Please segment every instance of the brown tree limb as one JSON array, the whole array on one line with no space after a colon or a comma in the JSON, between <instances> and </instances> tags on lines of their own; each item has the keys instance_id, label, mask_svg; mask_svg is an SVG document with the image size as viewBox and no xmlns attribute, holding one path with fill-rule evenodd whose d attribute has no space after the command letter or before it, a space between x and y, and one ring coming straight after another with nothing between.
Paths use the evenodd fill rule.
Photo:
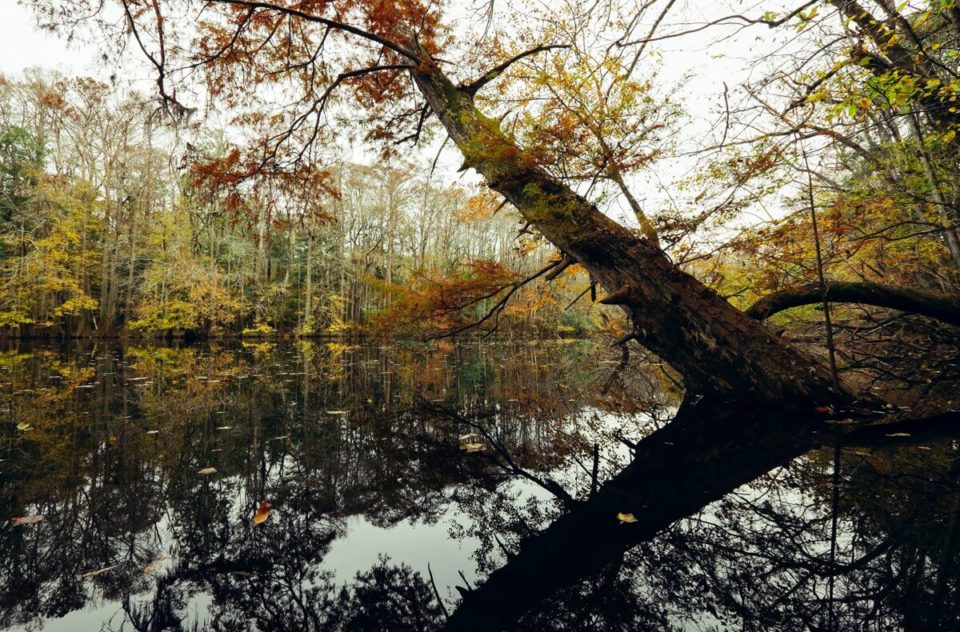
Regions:
<instances>
[{"instance_id":1,"label":"brown tree limb","mask_svg":"<svg viewBox=\"0 0 960 632\"><path fill-rule=\"evenodd\" d=\"M890 287L866 282L828 282L827 287L827 301L833 303L855 303L897 310L929 317L956 326L960 326L960 298L942 293ZM745 310L748 315L758 320L763 320L779 312L795 307L819 303L824 299L821 290L817 285L805 285L780 291L762 298Z\"/></svg>"},{"instance_id":2,"label":"brown tree limb","mask_svg":"<svg viewBox=\"0 0 960 632\"><path fill-rule=\"evenodd\" d=\"M467 94L474 95L483 87L496 79L513 64L527 57L546 51L554 49L570 49L569 45L541 45L518 54L505 61L487 72L477 79L461 87Z\"/></svg>"}]
</instances>

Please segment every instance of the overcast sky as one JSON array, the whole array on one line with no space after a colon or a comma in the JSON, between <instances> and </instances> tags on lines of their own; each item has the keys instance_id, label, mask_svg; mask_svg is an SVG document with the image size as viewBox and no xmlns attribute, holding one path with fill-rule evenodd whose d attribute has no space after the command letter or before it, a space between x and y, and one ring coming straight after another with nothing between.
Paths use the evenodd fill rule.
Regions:
<instances>
[{"instance_id":1,"label":"overcast sky","mask_svg":"<svg viewBox=\"0 0 960 632\"><path fill-rule=\"evenodd\" d=\"M0 72L9 75L16 75L28 67L39 66L61 70L68 73L78 73L90 70L95 56L91 51L74 48L68 49L65 43L57 37L48 35L39 30L30 10L18 4L16 0L0 0Z\"/></svg>"}]
</instances>

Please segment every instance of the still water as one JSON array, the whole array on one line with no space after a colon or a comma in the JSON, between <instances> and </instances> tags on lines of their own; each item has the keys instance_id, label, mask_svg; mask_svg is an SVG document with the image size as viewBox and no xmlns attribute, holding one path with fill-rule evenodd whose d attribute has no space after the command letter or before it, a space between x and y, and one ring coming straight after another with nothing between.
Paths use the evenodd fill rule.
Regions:
<instances>
[{"instance_id":1,"label":"still water","mask_svg":"<svg viewBox=\"0 0 960 632\"><path fill-rule=\"evenodd\" d=\"M190 347L91 345L12 347L0 358L0 630L439 630L465 590L476 589L490 571L512 562L514 551L629 462L632 444L668 421L680 396L671 379L652 368L618 372L619 353L589 342L477 343L377 347L306 342ZM960 446L946 439L896 450L869 448L824 449L785 464L629 551L601 577L590 577L529 612L517 630L957 629L960 531Z\"/></svg>"}]
</instances>

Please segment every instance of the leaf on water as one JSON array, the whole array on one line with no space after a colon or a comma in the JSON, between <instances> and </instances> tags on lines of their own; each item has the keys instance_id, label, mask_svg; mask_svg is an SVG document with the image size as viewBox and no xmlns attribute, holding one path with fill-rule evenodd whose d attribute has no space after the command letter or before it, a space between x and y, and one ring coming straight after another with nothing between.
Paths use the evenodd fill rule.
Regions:
<instances>
[{"instance_id":1,"label":"leaf on water","mask_svg":"<svg viewBox=\"0 0 960 632\"><path fill-rule=\"evenodd\" d=\"M343 410L327 410L326 413L330 415L346 415L350 412L349 411Z\"/></svg>"},{"instance_id":2,"label":"leaf on water","mask_svg":"<svg viewBox=\"0 0 960 632\"><path fill-rule=\"evenodd\" d=\"M217 472L217 469L213 467L207 467L198 471L198 474L205 475L209 475L213 474Z\"/></svg>"},{"instance_id":3,"label":"leaf on water","mask_svg":"<svg viewBox=\"0 0 960 632\"><path fill-rule=\"evenodd\" d=\"M618 513L617 516L618 521L622 524L627 524L639 522L632 513Z\"/></svg>"},{"instance_id":4,"label":"leaf on water","mask_svg":"<svg viewBox=\"0 0 960 632\"><path fill-rule=\"evenodd\" d=\"M911 435L910 433L900 432L897 432L893 433L889 433L884 436L888 437L910 437Z\"/></svg>"},{"instance_id":5,"label":"leaf on water","mask_svg":"<svg viewBox=\"0 0 960 632\"><path fill-rule=\"evenodd\" d=\"M44 520L45 516L41 514L33 515L18 517L11 518L11 523L15 525L20 525L33 524Z\"/></svg>"},{"instance_id":6,"label":"leaf on water","mask_svg":"<svg viewBox=\"0 0 960 632\"><path fill-rule=\"evenodd\" d=\"M468 453L472 453L482 451L485 449L485 445L482 443L464 443L460 445L461 451Z\"/></svg>"},{"instance_id":7,"label":"leaf on water","mask_svg":"<svg viewBox=\"0 0 960 632\"><path fill-rule=\"evenodd\" d=\"M151 430L146 432L147 435L154 435L159 433L159 430Z\"/></svg>"},{"instance_id":8,"label":"leaf on water","mask_svg":"<svg viewBox=\"0 0 960 632\"><path fill-rule=\"evenodd\" d=\"M282 435L274 437L273 437L269 439L271 441L288 439L290 435Z\"/></svg>"},{"instance_id":9,"label":"leaf on water","mask_svg":"<svg viewBox=\"0 0 960 632\"><path fill-rule=\"evenodd\" d=\"M221 427L217 427L216 430L220 431L224 431L232 429L232 426L219 426Z\"/></svg>"},{"instance_id":10,"label":"leaf on water","mask_svg":"<svg viewBox=\"0 0 960 632\"><path fill-rule=\"evenodd\" d=\"M116 568L117 568L118 564L110 566L87 572L80 575L81 578L91 578L108 572Z\"/></svg>"},{"instance_id":11,"label":"leaf on water","mask_svg":"<svg viewBox=\"0 0 960 632\"><path fill-rule=\"evenodd\" d=\"M143 575L148 575L157 569L168 559L166 555L161 555L145 567L143 571Z\"/></svg>"},{"instance_id":12,"label":"leaf on water","mask_svg":"<svg viewBox=\"0 0 960 632\"><path fill-rule=\"evenodd\" d=\"M21 422L17 424L17 429L23 431L27 431L31 428L31 424L25 422Z\"/></svg>"},{"instance_id":13,"label":"leaf on water","mask_svg":"<svg viewBox=\"0 0 960 632\"><path fill-rule=\"evenodd\" d=\"M253 525L255 526L264 523L269 517L272 505L267 501L262 501L256 510L253 519Z\"/></svg>"}]
</instances>

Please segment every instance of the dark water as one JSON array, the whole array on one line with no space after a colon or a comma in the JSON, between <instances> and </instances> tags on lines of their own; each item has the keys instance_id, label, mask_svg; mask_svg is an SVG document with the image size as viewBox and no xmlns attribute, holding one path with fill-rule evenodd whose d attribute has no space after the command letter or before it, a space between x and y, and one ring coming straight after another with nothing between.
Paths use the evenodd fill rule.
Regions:
<instances>
[{"instance_id":1,"label":"dark water","mask_svg":"<svg viewBox=\"0 0 960 632\"><path fill-rule=\"evenodd\" d=\"M580 342L372 347L316 343L195 348L86 346L11 349L0 358L0 629L89 630L436 630L456 607L462 588L474 588L563 511L556 487L578 500L590 496L595 453L598 484L616 474L631 458L628 446L667 421L678 400L671 381L650 370L615 375L619 356L604 346ZM958 546L960 542L960 443L948 439L898 450L875 448L822 449L784 465L627 552L618 564L536 606L519 625L522 630L717 629L958 629ZM557 554L577 556L575 547Z\"/></svg>"}]
</instances>

